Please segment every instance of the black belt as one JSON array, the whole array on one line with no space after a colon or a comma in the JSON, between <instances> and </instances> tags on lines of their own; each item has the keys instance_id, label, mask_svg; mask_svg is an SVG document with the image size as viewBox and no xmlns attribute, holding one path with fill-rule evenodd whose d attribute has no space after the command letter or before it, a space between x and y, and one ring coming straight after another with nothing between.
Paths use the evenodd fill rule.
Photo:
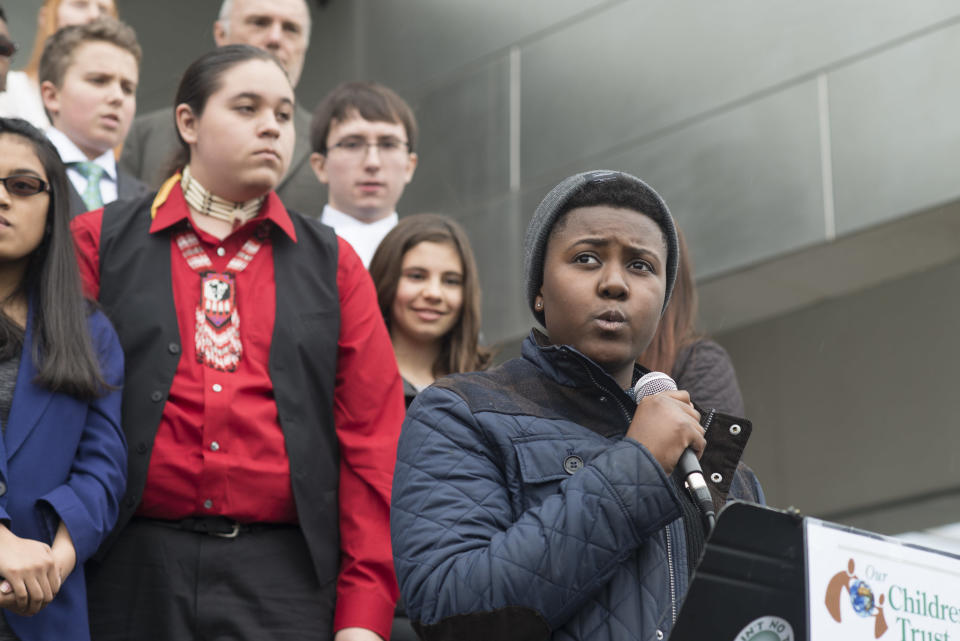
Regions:
<instances>
[{"instance_id":1,"label":"black belt","mask_svg":"<svg viewBox=\"0 0 960 641\"><path fill-rule=\"evenodd\" d=\"M292 528L299 527L295 524L254 522L256 523L243 523L221 516L201 516L199 517L189 517L178 520L166 520L141 517L137 517L136 520L164 527L226 538L235 538L240 534L282 528Z\"/></svg>"}]
</instances>

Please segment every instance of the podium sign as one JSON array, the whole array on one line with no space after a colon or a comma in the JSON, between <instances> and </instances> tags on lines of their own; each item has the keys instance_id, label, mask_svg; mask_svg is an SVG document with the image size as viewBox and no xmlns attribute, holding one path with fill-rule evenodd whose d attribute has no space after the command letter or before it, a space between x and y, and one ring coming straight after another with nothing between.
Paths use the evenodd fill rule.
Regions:
<instances>
[{"instance_id":1,"label":"podium sign","mask_svg":"<svg viewBox=\"0 0 960 641\"><path fill-rule=\"evenodd\" d=\"M807 555L807 582L810 639L906 641L960 641L960 557L933 551L888 538L807 518L804 522Z\"/></svg>"},{"instance_id":2,"label":"podium sign","mask_svg":"<svg viewBox=\"0 0 960 641\"><path fill-rule=\"evenodd\" d=\"M926 549L893 539L762 506L732 501L722 510L700 560L670 636L670 641L943 641L960 641L960 557Z\"/></svg>"}]
</instances>

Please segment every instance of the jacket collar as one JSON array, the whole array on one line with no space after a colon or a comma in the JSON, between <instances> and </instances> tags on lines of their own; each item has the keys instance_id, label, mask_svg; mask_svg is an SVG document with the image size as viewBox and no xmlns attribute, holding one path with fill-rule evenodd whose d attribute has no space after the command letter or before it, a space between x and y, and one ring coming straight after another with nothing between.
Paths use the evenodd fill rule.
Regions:
<instances>
[{"instance_id":1,"label":"jacket collar","mask_svg":"<svg viewBox=\"0 0 960 641\"><path fill-rule=\"evenodd\" d=\"M559 384L570 387L599 386L612 393L620 395L622 400L633 400L606 371L591 359L570 345L558 345L551 343L548 336L534 327L523 343L521 349L522 357L535 365L548 377ZM649 370L635 364L632 381L634 383Z\"/></svg>"}]
</instances>

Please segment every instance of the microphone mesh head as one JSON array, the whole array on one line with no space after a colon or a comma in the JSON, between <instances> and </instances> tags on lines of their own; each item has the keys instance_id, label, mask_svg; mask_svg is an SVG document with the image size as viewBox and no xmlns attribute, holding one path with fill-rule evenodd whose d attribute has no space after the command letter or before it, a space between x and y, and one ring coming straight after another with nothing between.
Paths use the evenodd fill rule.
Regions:
<instances>
[{"instance_id":1,"label":"microphone mesh head","mask_svg":"<svg viewBox=\"0 0 960 641\"><path fill-rule=\"evenodd\" d=\"M666 391L674 391L678 389L676 384L670 376L662 372L653 371L648 373L640 378L634 387L635 399L637 403L647 396L654 395Z\"/></svg>"}]
</instances>

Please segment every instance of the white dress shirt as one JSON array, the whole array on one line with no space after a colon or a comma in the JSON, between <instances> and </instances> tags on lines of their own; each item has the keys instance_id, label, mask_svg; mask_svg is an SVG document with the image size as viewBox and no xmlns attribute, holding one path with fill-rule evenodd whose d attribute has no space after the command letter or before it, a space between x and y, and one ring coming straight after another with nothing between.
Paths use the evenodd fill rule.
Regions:
<instances>
[{"instance_id":1,"label":"white dress shirt","mask_svg":"<svg viewBox=\"0 0 960 641\"><path fill-rule=\"evenodd\" d=\"M387 233L397 225L399 219L396 212L380 220L370 223L363 222L351 216L333 208L328 203L324 208L320 221L334 228L336 234L348 242L358 254L366 268L368 267L377 248Z\"/></svg>"},{"instance_id":2,"label":"white dress shirt","mask_svg":"<svg viewBox=\"0 0 960 641\"><path fill-rule=\"evenodd\" d=\"M67 176L80 195L84 194L87 184L87 179L78 171L70 166L71 163L89 161L86 156L65 134L54 127L50 127L46 132L48 138L56 148L63 162L67 167ZM117 173L117 165L113 150L111 148L92 161L103 168L105 172L99 183L101 198L104 205L114 201L118 196Z\"/></svg>"}]
</instances>

